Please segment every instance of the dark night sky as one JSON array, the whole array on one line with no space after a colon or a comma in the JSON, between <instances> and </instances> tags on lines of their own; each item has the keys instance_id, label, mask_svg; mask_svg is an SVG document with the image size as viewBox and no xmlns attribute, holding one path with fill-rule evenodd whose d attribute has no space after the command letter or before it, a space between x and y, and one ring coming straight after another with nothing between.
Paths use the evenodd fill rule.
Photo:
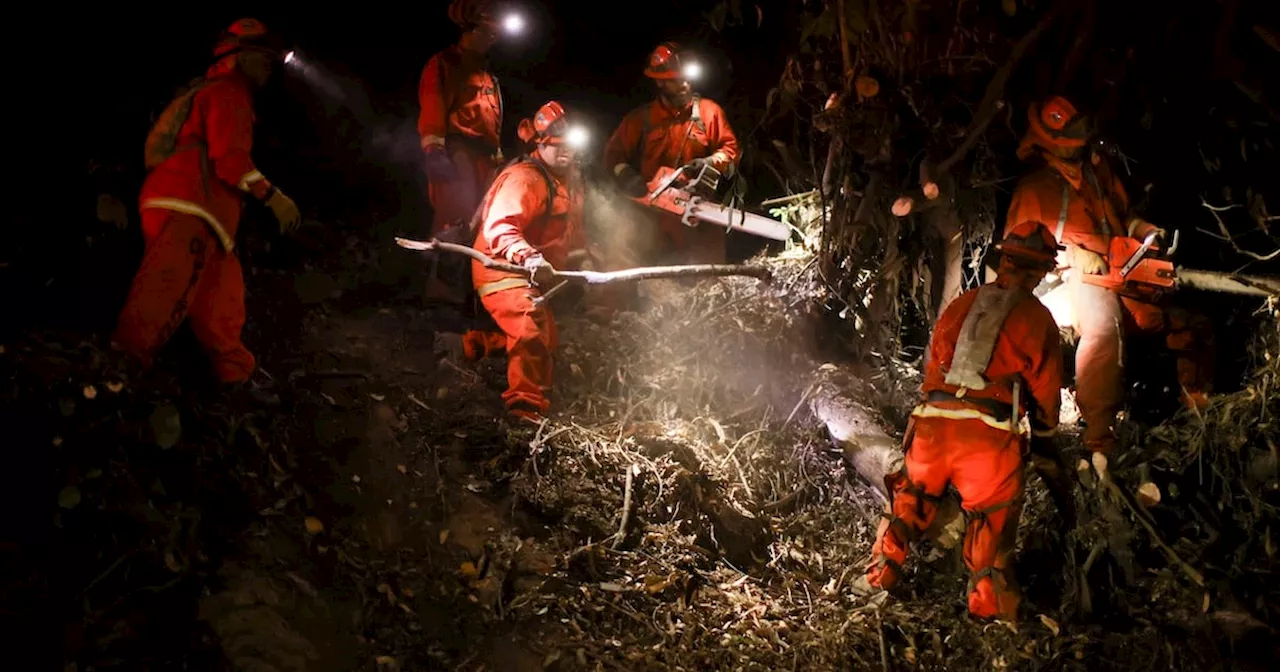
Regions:
<instances>
[{"instance_id":1,"label":"dark night sky","mask_svg":"<svg viewBox=\"0 0 1280 672\"><path fill-rule=\"evenodd\" d=\"M337 117L355 113L355 124L392 125L400 121L411 122L416 114L416 82L426 59L455 40L458 30L446 17L447 0L420 3L382 4L364 11L349 3L339 12L312 9L290 11L274 5L191 3L180 17L92 7L78 14L74 25L62 28L61 55L78 66L59 70L42 66L18 72L19 87L41 91L49 105L18 109L21 127L41 129L34 137L47 137L72 120L78 129L68 150L55 156L36 150L36 160L61 173L68 168L80 171L89 158L107 162L134 162L152 115L160 111L175 87L203 71L212 40L225 25L241 16L256 16L281 33L341 83L347 108L372 110L370 114L338 110ZM553 96L590 114L602 141L625 111L652 94L640 71L649 50L662 39L676 38L700 47L717 75L703 88L710 97L760 95L776 82L780 59L768 50L741 48L747 44L778 44L780 27L768 23L714 36L699 13L676 13L661 1L624 14L608 3L569 2L551 3L523 0L533 24L526 35L495 47L491 68L501 78L508 107L506 130L510 138L517 120ZM330 132L323 120L336 114L321 96L315 97L297 80L278 88L292 94L285 107L297 117L286 120L269 108L260 111L275 126L291 128L283 133L312 131L323 137ZM737 82L739 73L759 73L749 82Z\"/></svg>"}]
</instances>

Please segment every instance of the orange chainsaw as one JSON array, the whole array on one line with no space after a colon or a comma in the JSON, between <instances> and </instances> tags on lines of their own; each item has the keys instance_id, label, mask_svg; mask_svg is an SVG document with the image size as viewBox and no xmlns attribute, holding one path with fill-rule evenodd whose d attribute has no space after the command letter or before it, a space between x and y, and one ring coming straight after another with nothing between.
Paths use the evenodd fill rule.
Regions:
<instances>
[{"instance_id":1,"label":"orange chainsaw","mask_svg":"<svg viewBox=\"0 0 1280 672\"><path fill-rule=\"evenodd\" d=\"M693 227L705 222L734 231L739 231L773 240L786 241L792 232L789 226L776 220L739 209L723 206L712 201L722 174L712 166L705 163L695 169L693 165L678 168L660 167L648 185L649 193L632 199L638 203L677 216L684 225Z\"/></svg>"},{"instance_id":2,"label":"orange chainsaw","mask_svg":"<svg viewBox=\"0 0 1280 672\"><path fill-rule=\"evenodd\" d=\"M1236 274L1175 267L1170 258L1178 246L1178 234L1175 230L1171 246L1166 250L1161 250L1157 243L1158 233L1153 231L1142 241L1129 237L1115 236L1110 241L1108 259L1109 273L1082 276L1082 281L1088 284L1104 287L1125 296L1147 301L1155 301L1172 291L1182 288L1255 296L1280 296L1280 277Z\"/></svg>"}]
</instances>

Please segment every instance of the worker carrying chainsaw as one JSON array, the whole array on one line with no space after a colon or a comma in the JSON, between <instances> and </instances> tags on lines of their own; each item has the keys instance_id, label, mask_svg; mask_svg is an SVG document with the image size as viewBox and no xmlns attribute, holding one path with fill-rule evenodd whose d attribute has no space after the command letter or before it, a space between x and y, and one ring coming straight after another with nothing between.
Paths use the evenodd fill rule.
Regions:
<instances>
[{"instance_id":1,"label":"worker carrying chainsaw","mask_svg":"<svg viewBox=\"0 0 1280 672\"><path fill-rule=\"evenodd\" d=\"M604 165L611 169L624 193L632 197L643 196L661 168L698 170L706 164L719 173L731 172L740 160L739 146L723 110L717 103L696 93L691 84L702 75L701 66L673 42L660 44L651 54L643 74L654 81L658 92L655 100L630 112L608 140L604 149ZM716 226L685 226L678 217L664 215L659 220L663 241L658 247L672 253L683 263L724 263L726 228Z\"/></svg>"},{"instance_id":2,"label":"worker carrying chainsaw","mask_svg":"<svg viewBox=\"0 0 1280 672\"><path fill-rule=\"evenodd\" d=\"M1205 404L1212 385L1212 328L1207 320L1172 306L1151 303L1111 282L1126 261L1111 253L1115 245L1147 239L1163 240L1165 232L1132 212L1124 187L1101 152L1095 150L1096 131L1093 120L1063 97L1052 97L1029 108L1029 128L1018 149L1018 157L1037 166L1015 188L1006 224L1013 228L1030 221L1052 223L1056 236L1067 248L1058 258L1058 270L1067 276L1066 291L1079 341L1075 361L1076 400L1085 425L1084 444L1091 452L1107 454L1115 449L1116 439L1113 426L1123 398L1122 353L1123 336L1127 332L1165 333L1167 346L1177 354L1177 376L1184 404L1191 408Z\"/></svg>"},{"instance_id":3,"label":"worker carrying chainsaw","mask_svg":"<svg viewBox=\"0 0 1280 672\"><path fill-rule=\"evenodd\" d=\"M503 104L497 78L488 71L487 54L499 37L501 25L490 0L453 0L448 9L448 17L463 30L457 43L432 57L422 71L418 91L420 109L418 128L428 180L428 197L433 210L432 237L468 243L475 234L466 228L503 159L500 144ZM458 292L440 279L433 264L427 286L427 298L461 302Z\"/></svg>"},{"instance_id":4,"label":"worker carrying chainsaw","mask_svg":"<svg viewBox=\"0 0 1280 672\"><path fill-rule=\"evenodd\" d=\"M225 383L247 382L255 368L255 359L240 339L245 320L243 275L234 247L245 194L250 195L270 208L286 233L302 221L297 206L258 171L251 157L254 119L253 91L266 84L280 55L262 22L247 18L235 22L220 37L214 50L215 64L169 104L147 137L145 159L149 172L140 194L141 225L146 249L111 341L145 369L183 321L188 318L195 334L211 359L217 379Z\"/></svg>"},{"instance_id":5,"label":"worker carrying chainsaw","mask_svg":"<svg viewBox=\"0 0 1280 672\"><path fill-rule=\"evenodd\" d=\"M586 130L574 124L558 102L551 101L543 105L531 119L522 120L517 129L521 141L533 145L530 152L512 162L499 173L483 199L478 215L479 227L473 249L493 258L525 267L526 275L486 267L478 261L472 261L472 281L479 298L502 332L470 331L463 336L463 354L471 360L505 351L508 357L508 389L502 396L511 416L537 422L549 407L548 393L552 383L552 356L557 344L556 324L547 306L537 299L553 285L552 272L583 266L588 256L582 220L584 185L575 158L586 142Z\"/></svg>"},{"instance_id":6,"label":"worker carrying chainsaw","mask_svg":"<svg viewBox=\"0 0 1280 672\"><path fill-rule=\"evenodd\" d=\"M866 573L854 590L891 589L901 577L909 543L930 526L949 483L957 489L967 520L963 558L971 573L968 610L975 616L1015 620L1019 595L1010 565L1023 496L1023 454L1029 440L1020 431L1021 416L1028 415L1032 437L1050 437L1057 428L1063 365L1058 329L1049 311L1031 293L1053 266L1059 246L1046 226L1034 221L1017 225L997 247L1001 254L996 281L958 296L944 311L934 328L922 386L923 401L914 409L907 431L904 470L886 479L892 493L892 516L881 526Z\"/></svg>"}]
</instances>

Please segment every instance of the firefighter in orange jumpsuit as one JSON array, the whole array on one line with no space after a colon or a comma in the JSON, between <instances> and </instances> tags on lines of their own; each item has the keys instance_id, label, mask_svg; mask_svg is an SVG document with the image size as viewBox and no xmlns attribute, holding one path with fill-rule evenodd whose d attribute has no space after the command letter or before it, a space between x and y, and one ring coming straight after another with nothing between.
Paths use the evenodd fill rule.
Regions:
<instances>
[{"instance_id":1,"label":"firefighter in orange jumpsuit","mask_svg":"<svg viewBox=\"0 0 1280 672\"><path fill-rule=\"evenodd\" d=\"M266 83L281 53L270 45L266 28L254 18L236 21L220 38L214 50L216 60L190 96L184 117L175 112L178 101L171 105L148 139L148 164L152 164L152 139L167 134L172 142L145 179L140 196L141 224L146 246L144 255L111 341L145 369L184 319L189 319L194 332L211 359L216 377L224 383L246 382L255 368L255 359L240 340L245 319L243 271L233 248L245 194L265 203L280 221L282 233L296 228L301 219L297 206L257 170L251 158L254 118L253 91Z\"/></svg>"},{"instance_id":2,"label":"firefighter in orange jumpsuit","mask_svg":"<svg viewBox=\"0 0 1280 672\"><path fill-rule=\"evenodd\" d=\"M690 81L699 78L701 66L682 53L679 46L673 43L663 43L651 53L644 75L654 81L658 91L657 99L630 112L607 141L604 151L604 161L617 178L625 193L632 196L642 195L660 167L674 168L704 162L724 173L736 168L740 156L738 143L723 110L717 103L694 92ZM726 228L708 225L688 228L677 217L664 215L659 220L666 246L689 263L724 263Z\"/></svg>"},{"instance_id":3,"label":"firefighter in orange jumpsuit","mask_svg":"<svg viewBox=\"0 0 1280 672\"><path fill-rule=\"evenodd\" d=\"M534 145L532 151L504 168L487 192L479 210L480 227L473 248L491 257L525 268L526 274L488 268L473 260L472 279L477 295L502 332L470 331L463 336L464 356L473 360L505 350L508 357L508 389L502 396L511 415L536 422L549 408L548 394L552 381L552 355L558 342L555 320L545 305L535 302L545 289L555 284L554 270L583 265L586 259L586 244L582 220L584 185L575 160L586 139L583 128L573 125L560 104L552 100L541 107L532 119L521 120L518 130L521 141Z\"/></svg>"},{"instance_id":4,"label":"firefighter in orange jumpsuit","mask_svg":"<svg viewBox=\"0 0 1280 672\"><path fill-rule=\"evenodd\" d=\"M1067 290L1079 337L1075 362L1076 400L1085 425L1084 444L1091 452L1107 454L1115 449L1114 421L1123 399L1122 345L1125 332L1165 333L1167 346L1177 354L1177 374L1184 404L1191 407L1205 404L1212 382L1212 326L1203 318L1173 307L1152 305L1082 281L1082 275L1109 273L1108 251L1112 236L1127 236L1142 239L1154 232L1163 239L1164 231L1130 212L1127 192L1103 156L1090 150L1093 121L1060 96L1030 107L1028 130L1018 149L1019 158L1038 165L1016 186L1007 219L1009 228L1032 220L1048 223L1067 250L1058 258L1059 269L1067 275Z\"/></svg>"},{"instance_id":5,"label":"firefighter in orange jumpsuit","mask_svg":"<svg viewBox=\"0 0 1280 672\"><path fill-rule=\"evenodd\" d=\"M468 243L475 232L468 227L485 192L502 160L500 144L503 106L497 78L487 70L487 54L498 38L499 28L489 0L453 0L447 14L463 31L457 43L432 57L424 68L419 83L418 96L420 108L418 130L428 176L428 196L433 209L432 235L443 240ZM437 269L433 265L427 289L427 297L459 302L461 298L437 277Z\"/></svg>"},{"instance_id":6,"label":"firefighter in orange jumpsuit","mask_svg":"<svg viewBox=\"0 0 1280 672\"><path fill-rule=\"evenodd\" d=\"M891 588L901 577L909 542L930 526L948 484L955 485L968 520L964 548L964 559L971 573L969 611L977 617L1016 618L1019 595L1010 566L1023 493L1023 455L1027 442L1019 427L1022 414L1029 414L1032 436L1051 437L1057 427L1063 367L1058 330L1049 311L1030 293L1053 267L1058 245L1045 225L1028 221L1014 228L998 247L1002 253L996 281L958 296L944 311L935 326L922 387L923 401L913 412L907 434L904 470L887 479L893 490L892 515L881 527L866 574L856 587Z\"/></svg>"}]
</instances>

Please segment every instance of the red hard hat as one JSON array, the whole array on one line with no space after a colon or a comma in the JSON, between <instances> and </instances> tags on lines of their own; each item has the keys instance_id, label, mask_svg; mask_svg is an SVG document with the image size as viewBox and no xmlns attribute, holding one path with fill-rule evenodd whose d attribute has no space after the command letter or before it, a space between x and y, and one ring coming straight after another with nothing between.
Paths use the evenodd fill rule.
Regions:
<instances>
[{"instance_id":1,"label":"red hard hat","mask_svg":"<svg viewBox=\"0 0 1280 672\"><path fill-rule=\"evenodd\" d=\"M492 23L496 22L491 13L492 0L453 0L448 9L448 16L450 20L465 30L480 24Z\"/></svg>"},{"instance_id":2,"label":"red hard hat","mask_svg":"<svg viewBox=\"0 0 1280 672\"><path fill-rule=\"evenodd\" d=\"M650 55L644 73L646 77L659 80L672 80L682 78L681 50L678 44L671 42L664 42L654 49Z\"/></svg>"},{"instance_id":3,"label":"red hard hat","mask_svg":"<svg viewBox=\"0 0 1280 672\"><path fill-rule=\"evenodd\" d=\"M1039 221L1027 221L1013 228L995 248L1010 259L1015 265L1040 270L1053 270L1057 252L1064 249L1057 242L1049 228Z\"/></svg>"},{"instance_id":4,"label":"red hard hat","mask_svg":"<svg viewBox=\"0 0 1280 672\"><path fill-rule=\"evenodd\" d=\"M1084 146L1095 131L1092 117L1082 113L1066 98L1059 96L1053 96L1040 103L1033 103L1028 110L1029 128L1019 150L1019 155L1024 155L1031 146L1038 146L1050 150L1072 149Z\"/></svg>"},{"instance_id":5,"label":"red hard hat","mask_svg":"<svg viewBox=\"0 0 1280 672\"><path fill-rule=\"evenodd\" d=\"M256 19L250 18L243 18L235 22L225 31L219 37L214 49L214 55L220 58L250 48L263 49L276 52L276 47L270 43L270 36L265 25Z\"/></svg>"},{"instance_id":6,"label":"red hard hat","mask_svg":"<svg viewBox=\"0 0 1280 672\"><path fill-rule=\"evenodd\" d=\"M525 119L520 122L517 129L517 133L521 140L525 142L535 141L540 144L559 144L563 142L567 129L567 113L560 103L553 100L542 105L531 119Z\"/></svg>"}]
</instances>

